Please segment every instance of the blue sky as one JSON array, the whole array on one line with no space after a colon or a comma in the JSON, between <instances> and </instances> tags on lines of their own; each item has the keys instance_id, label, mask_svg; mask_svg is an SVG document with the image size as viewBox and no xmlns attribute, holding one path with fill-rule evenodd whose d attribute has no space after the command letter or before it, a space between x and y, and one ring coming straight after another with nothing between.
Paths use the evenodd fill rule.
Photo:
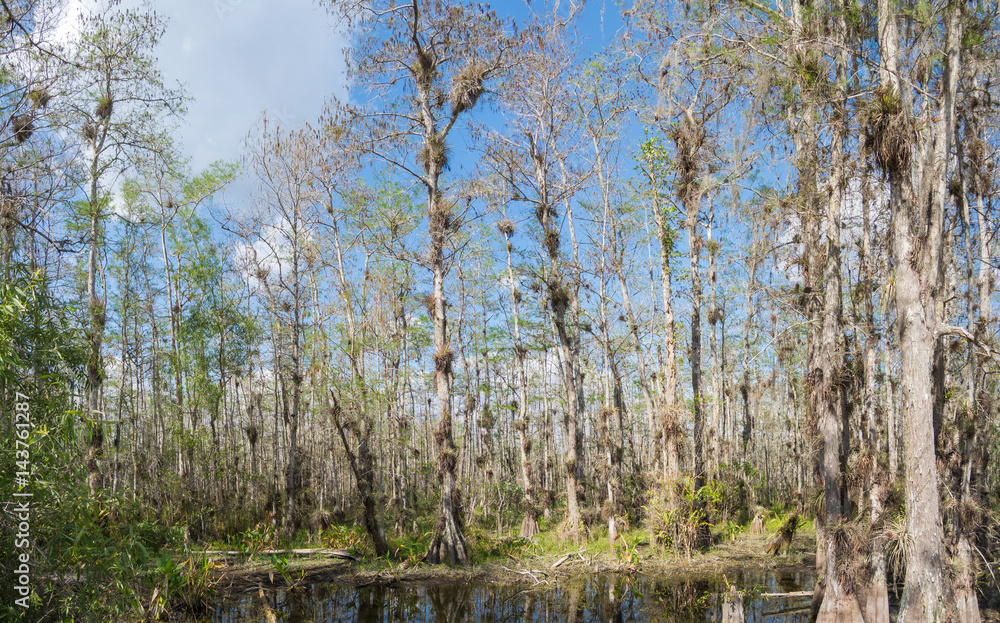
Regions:
<instances>
[{"instance_id":1,"label":"blue sky","mask_svg":"<svg viewBox=\"0 0 1000 623\"><path fill-rule=\"evenodd\" d=\"M181 138L196 170L216 160L237 158L245 136L263 109L283 123L298 124L316 119L329 95L347 96L343 58L345 37L336 31L333 19L316 0L174 0L153 0L152 7L170 21L158 51L160 66L167 80L183 82L192 101L181 127ZM612 35L620 20L617 7L597 1L587 6L580 32L593 44ZM526 12L521 2L496 2L493 7L500 13L510 11L522 17Z\"/></svg>"},{"instance_id":2,"label":"blue sky","mask_svg":"<svg viewBox=\"0 0 1000 623\"><path fill-rule=\"evenodd\" d=\"M316 0L163 0L147 0L150 7L167 21L167 30L156 51L161 71L167 85L182 84L190 100L186 117L180 119L177 137L194 170L200 170L217 160L238 160L246 135L263 111L284 125L297 125L317 118L328 96L346 94L343 66L344 38L335 30L333 21ZM91 12L102 3L97 0L68 0L60 28L60 38L71 34L81 12ZM123 0L123 8L141 7L142 0Z\"/></svg>"},{"instance_id":3,"label":"blue sky","mask_svg":"<svg viewBox=\"0 0 1000 623\"><path fill-rule=\"evenodd\" d=\"M315 0L284 0L280 3L269 0L157 0L153 5L156 11L169 19L168 28L158 51L161 69L168 80L182 82L192 99L186 118L181 120L179 135L193 168L199 170L218 159L238 159L246 135L263 110L283 124L296 125L316 119L329 95L346 93L343 71L343 38L335 31L332 20Z\"/></svg>"},{"instance_id":4,"label":"blue sky","mask_svg":"<svg viewBox=\"0 0 1000 623\"><path fill-rule=\"evenodd\" d=\"M284 125L298 125L316 120L329 96L348 97L343 60L346 37L336 30L334 21L318 0L153 0L153 9L168 19L167 31L157 51L161 69L168 82L181 82L191 100L186 117L180 120L178 138L195 172L218 160L239 160L245 138L264 109L270 118ZM599 47L614 35L621 22L617 6L602 0L588 3L578 26L587 46ZM524 2L492 2L497 13L511 13L522 19L528 12ZM226 193L225 201L242 200L249 189L239 182ZM530 8L544 11L542 2L533 2ZM563 1L559 11L564 14L570 3ZM86 4L93 0L75 0Z\"/></svg>"}]
</instances>

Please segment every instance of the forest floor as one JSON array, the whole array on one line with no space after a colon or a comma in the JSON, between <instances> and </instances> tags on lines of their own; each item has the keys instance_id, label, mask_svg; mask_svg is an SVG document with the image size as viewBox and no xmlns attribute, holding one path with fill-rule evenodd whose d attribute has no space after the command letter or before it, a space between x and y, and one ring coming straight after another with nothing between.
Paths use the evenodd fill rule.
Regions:
<instances>
[{"instance_id":1,"label":"forest floor","mask_svg":"<svg viewBox=\"0 0 1000 623\"><path fill-rule=\"evenodd\" d=\"M433 565L408 561L396 562L384 559L354 561L332 558L328 555L282 556L277 568L270 556L259 556L249 561L237 556L212 556L218 593L234 595L257 590L282 590L295 585L324 584L360 587L375 586L426 586L456 582L482 584L535 584L561 577L565 578L600 573L630 573L667 578L722 577L748 571L811 571L815 564L815 531L801 528L796 534L787 552L777 556L765 552L771 536L744 533L718 543L703 552L695 551L689 556L668 552L637 536L632 544L612 549L605 539L593 539L575 546L567 544L547 550L528 547L502 556L496 555L466 566Z\"/></svg>"}]
</instances>

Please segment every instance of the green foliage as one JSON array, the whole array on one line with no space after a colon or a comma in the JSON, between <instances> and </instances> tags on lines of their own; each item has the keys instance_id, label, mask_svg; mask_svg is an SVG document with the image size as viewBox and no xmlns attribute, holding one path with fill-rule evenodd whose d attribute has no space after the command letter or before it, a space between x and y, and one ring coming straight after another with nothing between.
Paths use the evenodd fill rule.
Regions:
<instances>
[{"instance_id":1,"label":"green foliage","mask_svg":"<svg viewBox=\"0 0 1000 623\"><path fill-rule=\"evenodd\" d=\"M291 591L300 589L306 573L304 570L300 570L297 574L293 572L286 556L278 556L271 554L271 562L274 569L282 578L284 582L285 589Z\"/></svg>"},{"instance_id":2,"label":"green foliage","mask_svg":"<svg viewBox=\"0 0 1000 623\"><path fill-rule=\"evenodd\" d=\"M624 534L617 534L613 544L619 564L620 563L629 567L634 567L639 564L640 560L637 550L639 539L636 537L630 545L628 540Z\"/></svg>"},{"instance_id":3,"label":"green foliage","mask_svg":"<svg viewBox=\"0 0 1000 623\"><path fill-rule=\"evenodd\" d=\"M31 424L27 454L17 455L15 428L3 426L0 444L0 488L5 491L21 490L31 492L30 546L17 548L7 515L0 515L0 551L29 554L33 590L28 611L14 606L17 596L10 582L0 583L0 615L7 620L37 620L46 616L99 621L113 620L132 611L138 602L135 590L135 570L171 540L169 533L143 521L137 503L120 498L90 499L78 451L78 413L71 402L72 388L81 379L84 346L67 308L58 304L50 294L46 280L18 263L6 264L4 278L0 283L0 401L5 412L13 412L16 401L28 405ZM20 460L30 473L28 487L15 487L14 476ZM16 558L5 555L0 568L6 577L12 577Z\"/></svg>"},{"instance_id":4,"label":"green foliage","mask_svg":"<svg viewBox=\"0 0 1000 623\"><path fill-rule=\"evenodd\" d=\"M360 526L355 525L349 526L333 525L325 530L321 538L324 547L338 549L344 549L352 551L358 551L368 547L368 539L365 532Z\"/></svg>"},{"instance_id":5,"label":"green foliage","mask_svg":"<svg viewBox=\"0 0 1000 623\"><path fill-rule=\"evenodd\" d=\"M263 521L248 529L241 536L239 542L239 547L240 551L246 554L250 560L261 551L265 549L270 549L274 547L277 541L277 535L275 530L270 521Z\"/></svg>"},{"instance_id":6,"label":"green foliage","mask_svg":"<svg viewBox=\"0 0 1000 623\"><path fill-rule=\"evenodd\" d=\"M744 528L745 527L738 522L731 519L715 524L714 532L717 536L718 540L733 540L740 534L743 532Z\"/></svg>"},{"instance_id":7,"label":"green foliage","mask_svg":"<svg viewBox=\"0 0 1000 623\"><path fill-rule=\"evenodd\" d=\"M213 567L205 555L196 558L190 553L187 558L178 563L164 553L159 557L155 567L146 575L151 591L147 606L144 610L148 617L155 619L169 611L178 609L191 613L204 612L209 606L209 600L217 591L217 581L213 572Z\"/></svg>"},{"instance_id":8,"label":"green foliage","mask_svg":"<svg viewBox=\"0 0 1000 623\"><path fill-rule=\"evenodd\" d=\"M775 504L766 516L765 529L766 533L778 532L788 521L790 517L797 514L796 509L785 509ZM808 519L800 515L797 521L797 529L808 530L813 528L814 522L812 519Z\"/></svg>"},{"instance_id":9,"label":"green foliage","mask_svg":"<svg viewBox=\"0 0 1000 623\"><path fill-rule=\"evenodd\" d=\"M408 536L396 539L391 539L389 543L389 557L393 559L402 561L403 564L410 567L415 566L422 561L424 554L427 552L430 542L431 533L427 532L416 536Z\"/></svg>"},{"instance_id":10,"label":"green foliage","mask_svg":"<svg viewBox=\"0 0 1000 623\"><path fill-rule=\"evenodd\" d=\"M685 477L675 483L678 503L675 508L668 508L664 499L650 491L649 498L655 502L644 507L654 535L657 541L677 552L682 552L689 556L699 546L702 535L711 534L716 528L712 522L716 520L721 501L726 499L729 494L726 486L722 482L712 481L696 491L693 478Z\"/></svg>"},{"instance_id":11,"label":"green foliage","mask_svg":"<svg viewBox=\"0 0 1000 623\"><path fill-rule=\"evenodd\" d=\"M891 577L901 578L905 576L906 561L909 556L913 546L913 540L906 530L905 513L900 512L888 521L876 537L883 541L887 568Z\"/></svg>"},{"instance_id":12,"label":"green foliage","mask_svg":"<svg viewBox=\"0 0 1000 623\"><path fill-rule=\"evenodd\" d=\"M485 530L475 526L467 526L465 533L467 543L471 546L475 562L486 562L492 559L503 559L516 558L525 550L532 546L531 540L515 536L501 536L489 530Z\"/></svg>"},{"instance_id":13,"label":"green foliage","mask_svg":"<svg viewBox=\"0 0 1000 623\"><path fill-rule=\"evenodd\" d=\"M640 152L637 158L636 169L641 176L641 182L634 182L635 193L644 201L656 205L659 213L654 216L662 220L664 226L660 236L660 243L669 255L673 255L678 232L673 222L677 215L676 205L671 201L670 176L674 166L668 150L659 134L651 135L647 129L646 138L640 145Z\"/></svg>"},{"instance_id":14,"label":"green foliage","mask_svg":"<svg viewBox=\"0 0 1000 623\"><path fill-rule=\"evenodd\" d=\"M733 464L720 464L717 481L720 486L715 489L713 502L717 510L726 518L739 515L741 518L748 519L750 507L754 504L753 500L759 499L764 495L764 475L748 461L744 461Z\"/></svg>"}]
</instances>

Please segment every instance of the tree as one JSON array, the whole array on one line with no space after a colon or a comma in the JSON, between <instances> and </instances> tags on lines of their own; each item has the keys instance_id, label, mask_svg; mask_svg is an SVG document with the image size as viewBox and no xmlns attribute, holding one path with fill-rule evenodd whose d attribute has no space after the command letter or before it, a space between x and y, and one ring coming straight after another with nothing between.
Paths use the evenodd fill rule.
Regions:
<instances>
[{"instance_id":1,"label":"tree","mask_svg":"<svg viewBox=\"0 0 1000 623\"><path fill-rule=\"evenodd\" d=\"M702 385L702 308L704 295L701 272L702 248L705 244L702 221L703 207L713 213L721 182L719 172L724 170L717 139L709 127L723 117L734 96L733 82L721 73L712 58L716 50L710 43L714 22L707 19L697 31L678 41L660 60L661 64L675 64L683 68L678 73L662 74L658 87L658 95L661 106L656 112L665 133L674 144L673 167L675 197L684 216L685 230L687 234L691 305L689 356L692 396L693 444L693 470L694 490L698 493L705 485L710 472L706 463L706 444L711 448L715 432L710 425L706 431L705 394ZM710 538L706 521L699 520L696 540L699 546L707 545ZM714 301L710 301L710 309L714 309ZM699 507L699 516L705 511Z\"/></svg>"},{"instance_id":2,"label":"tree","mask_svg":"<svg viewBox=\"0 0 1000 623\"><path fill-rule=\"evenodd\" d=\"M652 137L641 143L638 167L642 176L643 197L649 204L649 209L654 219L659 249L659 261L661 288L663 350L660 377L660 411L659 434L662 446L662 484L668 513L677 507L676 484L680 476L680 463L678 443L681 431L677 399L677 370L671 258L677 233L672 224L674 210L665 187L670 163L666 150L659 137Z\"/></svg>"},{"instance_id":3,"label":"tree","mask_svg":"<svg viewBox=\"0 0 1000 623\"><path fill-rule=\"evenodd\" d=\"M888 0L878 0L879 87L874 95L867 119L866 140L875 162L889 180L893 271L895 282L895 308L900 337L902 370L902 408L904 420L906 530L913 546L907 552L905 585L900 608L901 621L946 621L955 601L946 568L935 452L934 404L932 371L938 337L943 331L943 319L938 316L941 287L948 163L954 143L956 95L961 68L962 18L960 5L942 6L939 29L944 36L941 79L936 84L937 106L921 106L921 127L918 131L913 110L921 85L902 72L904 51L900 37L897 8Z\"/></svg>"},{"instance_id":4,"label":"tree","mask_svg":"<svg viewBox=\"0 0 1000 623\"><path fill-rule=\"evenodd\" d=\"M535 269L535 290L549 322L552 336L558 346L557 357L565 411L566 454L564 463L567 504L566 522L570 533L577 537L582 529L579 501L583 490L583 415L585 411L579 316L579 275L573 275L571 270L578 267L578 252L571 211L572 200L582 182L578 173L569 171L566 162L571 156L577 137L574 131L570 84L572 58L563 24L556 23L534 29L521 51L522 58L505 94L505 103L512 116L508 132L493 132L488 141L489 166L510 191L513 201L526 203L532 210L536 225L536 252L540 254L539 264ZM565 221L570 233L572 259L564 258L561 249L563 237L559 206L565 208Z\"/></svg>"},{"instance_id":5,"label":"tree","mask_svg":"<svg viewBox=\"0 0 1000 623\"><path fill-rule=\"evenodd\" d=\"M824 572L825 589L817 621L863 621L856 593L859 588L842 570L848 567L841 558L854 554L839 546L837 536L848 513L841 469L842 457L850 451L844 441L846 427L844 385L845 364L842 320L841 213L845 186L845 142L847 135L847 61L845 48L846 24L842 14L837 12L824 18L830 21L831 45L835 59L833 77L835 88L832 104L831 143L828 186L830 196L825 210L826 232L826 250L806 248L807 262L818 262L809 268L817 274L822 267L821 311L817 311L820 327L812 335L814 341L809 362L809 400L819 431L820 471L824 487L825 567ZM814 95L811 73L800 74L802 92L810 96ZM793 23L801 25L803 17L794 14ZM814 197L815 188L808 188L806 198ZM805 237L810 243L819 245L819 239ZM818 172L808 172L806 177L810 179ZM818 140L814 135L808 140Z\"/></svg>"},{"instance_id":6,"label":"tree","mask_svg":"<svg viewBox=\"0 0 1000 623\"><path fill-rule=\"evenodd\" d=\"M288 448L284 478L284 530L291 537L302 522L304 507L297 464L305 459L305 451L299 441L299 426L307 367L304 337L312 322L307 277L310 265L315 262L318 245L319 216L314 212L317 200L313 187L313 175L309 153L311 136L304 130L287 130L270 125L265 115L260 124L259 135L252 135L248 142L249 158L260 184L259 195L261 210L244 229L243 234L251 242L247 248L254 271L253 276L261 290L274 324L275 335L273 347L279 409L288 432Z\"/></svg>"},{"instance_id":7,"label":"tree","mask_svg":"<svg viewBox=\"0 0 1000 623\"><path fill-rule=\"evenodd\" d=\"M164 109L179 113L182 100L180 92L164 87L152 51L165 28L164 21L149 10L118 10L118 1L112 0L97 13L81 18L81 37L74 54L82 95L74 113L78 130L84 139L87 165L87 180L79 217L84 228L87 247L86 274L87 310L87 378L85 419L90 430L87 464L91 496L95 498L102 487L99 464L103 443L104 404L103 387L106 373L102 349L107 319L106 289L101 262L105 244L107 220L111 206L110 193L114 176L130 164L137 155L162 149L160 124Z\"/></svg>"},{"instance_id":8,"label":"tree","mask_svg":"<svg viewBox=\"0 0 1000 623\"><path fill-rule=\"evenodd\" d=\"M527 350L522 337L520 305L524 295L518 287L520 280L515 274L512 260L513 246L511 239L515 231L514 223L506 217L506 209L504 209L504 216L497 224L498 229L504 239L507 263L507 277L509 284L513 317L513 348L517 374L517 420L514 426L520 437L519 452L522 480L524 514L519 534L523 538L532 538L538 531L537 485L530 456L533 444L529 430L528 379L526 365Z\"/></svg>"},{"instance_id":9,"label":"tree","mask_svg":"<svg viewBox=\"0 0 1000 623\"><path fill-rule=\"evenodd\" d=\"M368 342L364 306L368 297L369 263L373 255L365 228L360 224L368 210L364 204L383 199L368 196L353 184L345 181L357 168L356 159L343 148L344 130L331 122L315 132L312 159L312 173L321 203L329 214L334 255L333 266L337 281L337 289L346 321L346 342L344 346L350 367L350 403L344 406L335 394L332 414L353 474L363 508L363 524L374 545L377 557L388 553L381 514L377 504L377 474L372 453L374 411L377 407L370 398L363 360ZM357 293L352 285L352 276L346 267L345 258L355 244L363 247L364 263L362 290ZM351 426L357 440L356 452L348 442L340 415L345 406L349 409ZM358 232L342 242L341 226Z\"/></svg>"},{"instance_id":10,"label":"tree","mask_svg":"<svg viewBox=\"0 0 1000 623\"><path fill-rule=\"evenodd\" d=\"M424 263L432 275L432 314L434 330L434 375L439 417L436 435L438 472L441 488L440 512L426 560L433 562L467 563L468 558L459 515L460 500L455 477L457 457L453 436L452 390L454 354L450 344L445 283L454 250L450 247L461 222L457 196L450 196L444 173L448 168L450 153L449 136L460 119L479 102L490 82L502 71L512 42L505 25L490 9L478 4L426 0L398 3L388 0L330 0L331 11L359 28L363 35L358 45L350 50L349 74L360 79L374 99L385 97L388 105L381 111L344 107L343 112L351 122L363 127L358 133L369 155L416 181L426 192L429 244Z\"/></svg>"},{"instance_id":11,"label":"tree","mask_svg":"<svg viewBox=\"0 0 1000 623\"><path fill-rule=\"evenodd\" d=\"M19 260L17 250L23 250L23 258L31 267L47 271L54 268L53 254L72 251L75 245L57 225L57 219L72 200L81 167L74 160L75 143L57 131L64 124L77 87L72 80L73 67L66 57L66 46L54 39L60 16L58 7L33 0L22 0L4 4L2 8L3 32L0 36L0 62L4 63L0 77L0 159L3 173L0 177L0 263L10 268Z\"/></svg>"},{"instance_id":12,"label":"tree","mask_svg":"<svg viewBox=\"0 0 1000 623\"><path fill-rule=\"evenodd\" d=\"M130 216L155 223L159 231L160 253L163 264L166 283L171 355L170 364L174 374L174 393L179 437L184 438L185 391L184 387L181 326L186 301L182 300L180 275L184 270L184 259L176 245L168 245L168 237L174 241L181 239L177 232L190 231L197 220L196 211L235 177L236 167L218 162L196 177L192 177L169 144L136 159L137 177L126 182L123 189L123 197ZM193 249L187 249L194 257L192 264L199 264L200 251L197 239L192 239ZM183 452L178 452L178 474L183 480L186 475ZM195 416L192 410L190 418L194 428Z\"/></svg>"}]
</instances>

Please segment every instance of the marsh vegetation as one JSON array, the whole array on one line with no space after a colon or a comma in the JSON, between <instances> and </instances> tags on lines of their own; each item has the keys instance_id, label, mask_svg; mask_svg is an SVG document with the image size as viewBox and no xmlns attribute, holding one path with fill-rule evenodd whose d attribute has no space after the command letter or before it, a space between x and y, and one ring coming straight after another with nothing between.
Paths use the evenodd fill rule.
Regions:
<instances>
[{"instance_id":1,"label":"marsh vegetation","mask_svg":"<svg viewBox=\"0 0 1000 623\"><path fill-rule=\"evenodd\" d=\"M666 568L718 555L734 543L754 543L756 556L735 556L736 572L792 556L810 568L795 585L811 592L818 621L978 623L996 580L1000 495L995 294L998 8L994 3L892 0L754 2L527 3L510 11L454 0L323 0L331 25L352 33L346 55L350 99L329 98L322 116L293 125L265 113L248 133L242 160L191 170L172 128L184 110L184 93L163 83L154 49L167 26L149 6L128 9L113 1L88 10L67 39L57 3L14 0L0 9L0 491L32 496L29 540L8 507L0 514L0 553L4 578L30 558L30 594L0 583L0 617L25 621L152 620L205 612L225 596L233 565L258 565L259 588L233 608L271 608L292 618L340 607L346 619L388 619L401 607L425 617L543 618L618 610L621 617L720 617L718 574L696 589L659 577ZM286 550L319 548L356 561L331 563L361 578L427 568L510 566L496 591L455 584L401 590L321 588ZM612 574L524 591L538 560ZM746 614L764 616L754 591L779 576L738 575ZM222 190L252 188L239 200L221 201Z\"/></svg>"}]
</instances>

